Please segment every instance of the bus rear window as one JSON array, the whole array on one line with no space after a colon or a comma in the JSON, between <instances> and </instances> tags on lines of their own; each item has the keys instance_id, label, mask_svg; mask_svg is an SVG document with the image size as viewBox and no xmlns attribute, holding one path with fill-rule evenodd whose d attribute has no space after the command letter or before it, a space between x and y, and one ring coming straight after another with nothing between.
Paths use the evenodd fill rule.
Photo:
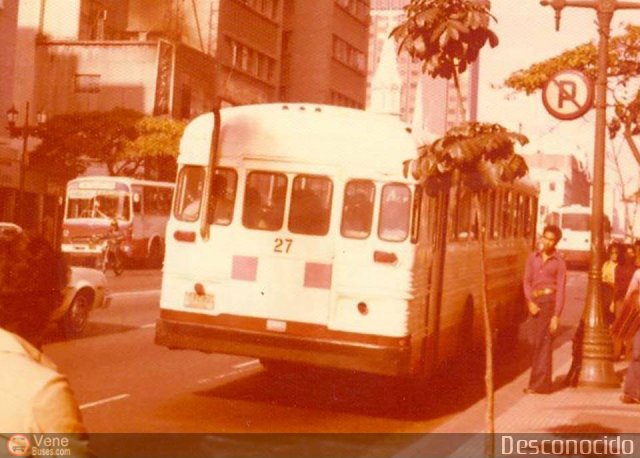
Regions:
<instances>
[{"instance_id":1,"label":"bus rear window","mask_svg":"<svg viewBox=\"0 0 640 458\"><path fill-rule=\"evenodd\" d=\"M325 177L309 176L299 175L294 178L291 200L288 226L289 230L293 233L313 235L324 235L329 231L331 209L332 191L332 184L331 180Z\"/></svg>"},{"instance_id":2,"label":"bus rear window","mask_svg":"<svg viewBox=\"0 0 640 458\"><path fill-rule=\"evenodd\" d=\"M284 214L287 184L287 180L286 176L282 174L263 172L252 172L247 176L244 200L242 220L244 226L250 229L269 230L278 230L282 227Z\"/></svg>"},{"instance_id":3,"label":"bus rear window","mask_svg":"<svg viewBox=\"0 0 640 458\"><path fill-rule=\"evenodd\" d=\"M373 182L366 180L352 180L346 184L345 189L343 209L342 214L341 233L344 237L351 238L362 239L366 238L370 235L372 222L375 194L375 186Z\"/></svg>"},{"instance_id":4,"label":"bus rear window","mask_svg":"<svg viewBox=\"0 0 640 458\"><path fill-rule=\"evenodd\" d=\"M385 185L382 189L380 216L378 228L378 235L380 239L387 241L398 242L403 241L408 237L411 203L411 192L408 186L397 183Z\"/></svg>"},{"instance_id":5,"label":"bus rear window","mask_svg":"<svg viewBox=\"0 0 640 458\"><path fill-rule=\"evenodd\" d=\"M233 217L233 212L235 201L237 177L235 170L224 168L217 168L213 178L212 195L209 202L209 221L219 225L227 225L231 224Z\"/></svg>"},{"instance_id":6,"label":"bus rear window","mask_svg":"<svg viewBox=\"0 0 640 458\"><path fill-rule=\"evenodd\" d=\"M562 215L562 219L561 224L562 229L566 229L576 231L589 231L590 227L590 215L586 214L572 214L568 213Z\"/></svg>"},{"instance_id":7,"label":"bus rear window","mask_svg":"<svg viewBox=\"0 0 640 458\"><path fill-rule=\"evenodd\" d=\"M183 221L191 222L195 221L199 218L203 186L205 177L205 168L198 166L184 166L180 171L177 182L176 199L176 204L174 214L177 219Z\"/></svg>"}]
</instances>

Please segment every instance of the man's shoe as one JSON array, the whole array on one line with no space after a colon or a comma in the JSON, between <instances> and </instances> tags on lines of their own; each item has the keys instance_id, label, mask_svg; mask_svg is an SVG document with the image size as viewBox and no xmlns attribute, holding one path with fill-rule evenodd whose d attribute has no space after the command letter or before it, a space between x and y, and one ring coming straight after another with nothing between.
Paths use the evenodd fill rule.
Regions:
<instances>
[{"instance_id":1,"label":"man's shoe","mask_svg":"<svg viewBox=\"0 0 640 458\"><path fill-rule=\"evenodd\" d=\"M550 394L551 391L544 391L538 390L528 387L523 389L523 393L528 394Z\"/></svg>"},{"instance_id":2,"label":"man's shoe","mask_svg":"<svg viewBox=\"0 0 640 458\"><path fill-rule=\"evenodd\" d=\"M638 398L625 394L623 394L620 398L620 402L627 404L640 404L640 398Z\"/></svg>"}]
</instances>

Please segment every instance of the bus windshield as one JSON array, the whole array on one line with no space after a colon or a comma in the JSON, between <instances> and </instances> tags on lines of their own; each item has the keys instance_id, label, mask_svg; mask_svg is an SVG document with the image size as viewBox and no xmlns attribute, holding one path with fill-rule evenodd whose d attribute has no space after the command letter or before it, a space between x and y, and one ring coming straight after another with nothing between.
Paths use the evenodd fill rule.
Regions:
<instances>
[{"instance_id":1,"label":"bus windshield","mask_svg":"<svg viewBox=\"0 0 640 458\"><path fill-rule=\"evenodd\" d=\"M66 218L70 219L77 218L95 218L116 219L126 221L130 219L130 199L128 191L98 190L92 190L85 189L69 191Z\"/></svg>"},{"instance_id":2,"label":"bus windshield","mask_svg":"<svg viewBox=\"0 0 640 458\"><path fill-rule=\"evenodd\" d=\"M562 217L562 229L577 231L588 231L590 223L590 215L586 214L563 214Z\"/></svg>"}]
</instances>

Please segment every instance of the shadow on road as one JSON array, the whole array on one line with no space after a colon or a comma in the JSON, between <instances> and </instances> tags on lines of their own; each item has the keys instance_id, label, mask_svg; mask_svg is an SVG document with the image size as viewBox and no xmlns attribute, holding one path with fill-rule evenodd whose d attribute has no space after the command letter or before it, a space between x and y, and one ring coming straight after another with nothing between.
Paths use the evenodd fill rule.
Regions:
<instances>
[{"instance_id":1,"label":"shadow on road","mask_svg":"<svg viewBox=\"0 0 640 458\"><path fill-rule=\"evenodd\" d=\"M445 365L431 378L418 380L402 379L350 372L299 367L294 370L265 370L210 390L196 392L198 396L238 400L282 406L349 413L408 421L422 421L444 417L463 411L485 397L484 372L485 359L483 351L478 351ZM495 354L495 390L511 382L529 368L529 346L521 340L515 347L495 347L505 349ZM553 343L557 348L571 338L574 332L571 327L565 326Z\"/></svg>"}]
</instances>

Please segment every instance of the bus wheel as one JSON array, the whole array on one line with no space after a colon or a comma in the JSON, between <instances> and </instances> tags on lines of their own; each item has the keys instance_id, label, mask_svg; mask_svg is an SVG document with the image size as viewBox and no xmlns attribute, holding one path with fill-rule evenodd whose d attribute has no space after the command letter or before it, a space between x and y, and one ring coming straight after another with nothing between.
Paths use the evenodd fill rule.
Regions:
<instances>
[{"instance_id":1,"label":"bus wheel","mask_svg":"<svg viewBox=\"0 0 640 458\"><path fill-rule=\"evenodd\" d=\"M155 238L151 243L148 254L146 263L148 268L158 268L162 266L164 255L163 248L162 244L158 238Z\"/></svg>"}]
</instances>

